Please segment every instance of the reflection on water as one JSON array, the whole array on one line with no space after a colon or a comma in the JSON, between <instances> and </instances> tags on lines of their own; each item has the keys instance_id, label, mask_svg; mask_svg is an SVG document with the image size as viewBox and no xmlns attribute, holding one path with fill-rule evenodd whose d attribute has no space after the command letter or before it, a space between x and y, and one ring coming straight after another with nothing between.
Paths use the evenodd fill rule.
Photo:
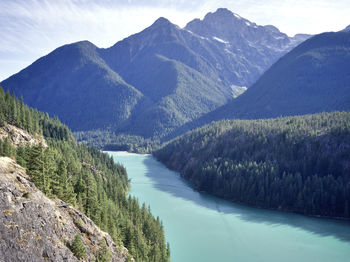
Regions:
<instances>
[{"instance_id":1,"label":"reflection on water","mask_svg":"<svg viewBox=\"0 0 350 262\"><path fill-rule=\"evenodd\" d=\"M350 222L348 221L322 219L318 218L308 217L300 215L278 211L259 209L232 203L225 200L202 193L197 192L191 188L188 182L182 178L176 172L172 172L172 177L166 176L165 178L159 171L159 164L153 157L149 156L142 161L148 169L145 175L152 179L153 183L151 183L156 189L167 192L177 197L192 201L196 204L216 211L221 213L232 214L236 214L238 219L256 223L264 223L268 225L287 225L300 228L322 236L333 236L341 240L350 242ZM348 228L348 230L344 230L344 226Z\"/></svg>"},{"instance_id":2,"label":"reflection on water","mask_svg":"<svg viewBox=\"0 0 350 262\"><path fill-rule=\"evenodd\" d=\"M151 206L153 213L160 216L164 223L166 236L171 246L173 262L200 261L253 261L347 261L350 255L350 222L325 219L312 218L296 214L254 208L232 203L209 195L197 192L190 187L188 183L176 173L169 170L150 155L143 155L111 153L117 161L125 165L131 180L131 193Z\"/></svg>"}]
</instances>

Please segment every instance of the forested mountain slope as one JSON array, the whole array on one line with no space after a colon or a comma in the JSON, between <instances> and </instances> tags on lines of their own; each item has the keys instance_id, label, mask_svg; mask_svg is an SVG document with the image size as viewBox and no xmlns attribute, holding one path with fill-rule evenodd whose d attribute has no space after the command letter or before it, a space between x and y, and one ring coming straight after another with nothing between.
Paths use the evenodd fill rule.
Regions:
<instances>
[{"instance_id":1,"label":"forested mountain slope","mask_svg":"<svg viewBox=\"0 0 350 262\"><path fill-rule=\"evenodd\" d=\"M329 112L339 110L350 111L350 32L336 32L334 33L325 33L312 37L301 44L280 59L268 70L266 71L258 81L243 94L234 100L193 122L180 128L172 135L173 137L186 131L209 123L213 121L224 119L253 119L305 114L323 112Z\"/></svg>"},{"instance_id":2,"label":"forested mountain slope","mask_svg":"<svg viewBox=\"0 0 350 262\"><path fill-rule=\"evenodd\" d=\"M17 97L23 96L24 102L30 106L57 116L74 131L84 131L108 128L112 132L123 133L148 137L158 137L221 106L238 95L257 80L259 76L281 56L308 37L300 34L292 39L272 26L259 26L222 7L215 12L207 14L203 20L196 19L182 29L164 18L160 18L144 30L125 39L106 49L98 48L88 41L80 42L60 47L23 70L2 82L4 88L15 93Z\"/></svg>"},{"instance_id":3,"label":"forested mountain slope","mask_svg":"<svg viewBox=\"0 0 350 262\"><path fill-rule=\"evenodd\" d=\"M128 180L125 168L114 163L112 158L96 149L77 144L68 128L55 119L51 119L48 115L26 106L12 95L0 89L0 112L1 126L11 125L22 129L36 137L43 136L47 144L46 148L40 144L15 145L8 137L0 141L0 155L11 157L20 165L25 168L31 180L43 193L52 198L59 198L86 214L96 225L109 234L118 245L127 247L132 257L137 261L169 261L169 248L166 246L162 224L159 218L154 218L148 208L144 205L140 207L138 201L134 198L126 196L129 188Z\"/></svg>"},{"instance_id":4,"label":"forested mountain slope","mask_svg":"<svg viewBox=\"0 0 350 262\"><path fill-rule=\"evenodd\" d=\"M261 120L230 120L219 121L195 130L173 140L153 154L168 167L181 173L183 177L191 182L195 188L226 199L259 207L277 209L311 215L350 218L350 112L336 112Z\"/></svg>"},{"instance_id":5,"label":"forested mountain slope","mask_svg":"<svg viewBox=\"0 0 350 262\"><path fill-rule=\"evenodd\" d=\"M3 87L16 95L18 98L22 96L25 104L53 115L57 116L73 129L85 130L92 129L96 127L109 127L111 122L117 125L129 117L131 111L138 101L142 100L142 94L134 88L126 83L116 72L112 71L100 57L98 53L98 48L88 41L83 41L58 48L48 55L41 58L17 74L2 82Z\"/></svg>"}]
</instances>

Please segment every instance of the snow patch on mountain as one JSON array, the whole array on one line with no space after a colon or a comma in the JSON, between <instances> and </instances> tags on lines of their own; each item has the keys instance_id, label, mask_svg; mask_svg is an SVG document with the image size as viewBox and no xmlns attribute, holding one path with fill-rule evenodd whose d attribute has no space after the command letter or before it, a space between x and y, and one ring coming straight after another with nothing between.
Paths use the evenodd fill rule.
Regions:
<instances>
[{"instance_id":1,"label":"snow patch on mountain","mask_svg":"<svg viewBox=\"0 0 350 262\"><path fill-rule=\"evenodd\" d=\"M212 38L217 41L225 44L228 44L229 42L217 37L213 36Z\"/></svg>"},{"instance_id":2,"label":"snow patch on mountain","mask_svg":"<svg viewBox=\"0 0 350 262\"><path fill-rule=\"evenodd\" d=\"M189 30L185 29L180 29L183 30L191 34L192 35L193 35L201 39L206 40L210 40L208 38L198 35Z\"/></svg>"}]
</instances>

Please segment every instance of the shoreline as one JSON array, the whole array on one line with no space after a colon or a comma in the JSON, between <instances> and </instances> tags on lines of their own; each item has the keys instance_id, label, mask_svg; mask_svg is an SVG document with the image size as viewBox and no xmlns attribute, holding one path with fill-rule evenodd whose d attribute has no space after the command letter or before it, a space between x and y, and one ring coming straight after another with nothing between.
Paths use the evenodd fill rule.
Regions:
<instances>
[{"instance_id":1,"label":"shoreline","mask_svg":"<svg viewBox=\"0 0 350 262\"><path fill-rule=\"evenodd\" d=\"M125 151L115 151L105 150L101 150L102 152L107 153L116 153L120 155L137 155L146 156L150 156L153 154L145 153L147 154L143 153L137 153Z\"/></svg>"}]
</instances>

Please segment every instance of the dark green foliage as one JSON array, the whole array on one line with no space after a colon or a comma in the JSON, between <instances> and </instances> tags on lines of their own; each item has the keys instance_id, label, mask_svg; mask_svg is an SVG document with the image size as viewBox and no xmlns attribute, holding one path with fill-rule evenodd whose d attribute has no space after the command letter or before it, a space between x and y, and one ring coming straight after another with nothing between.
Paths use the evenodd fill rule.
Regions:
<instances>
[{"instance_id":1,"label":"dark green foliage","mask_svg":"<svg viewBox=\"0 0 350 262\"><path fill-rule=\"evenodd\" d=\"M0 140L0 155L11 157L15 156L16 154L16 150L12 145L8 138L4 139L6 140Z\"/></svg>"},{"instance_id":2,"label":"dark green foliage","mask_svg":"<svg viewBox=\"0 0 350 262\"><path fill-rule=\"evenodd\" d=\"M70 244L70 248L74 255L79 259L84 258L86 255L86 248L81 239L80 233L79 235L78 232L75 236L73 241L71 245Z\"/></svg>"},{"instance_id":3,"label":"dark green foliage","mask_svg":"<svg viewBox=\"0 0 350 262\"><path fill-rule=\"evenodd\" d=\"M27 131L32 134L39 134L44 136L44 137L62 140L71 140L74 138L68 128L64 125L56 118L55 119L49 118L48 114L40 113L36 110L24 105L22 100L17 100L14 95L7 92L5 93L0 85L0 128L6 124L10 124L18 127L22 129Z\"/></svg>"},{"instance_id":4,"label":"dark green foliage","mask_svg":"<svg viewBox=\"0 0 350 262\"><path fill-rule=\"evenodd\" d=\"M349 218L350 188L350 113L341 112L310 115L263 120L236 120L216 122L175 139L153 154L170 168L177 170L198 189L230 200L260 207L278 209L297 212L305 214Z\"/></svg>"},{"instance_id":5,"label":"dark green foliage","mask_svg":"<svg viewBox=\"0 0 350 262\"><path fill-rule=\"evenodd\" d=\"M93 146L107 151L124 151L140 153L149 153L154 150L160 147L160 140L156 138L152 139L146 139L140 136L134 136L125 134L121 134L117 135L111 131L105 130L94 130L96 131L76 132L73 133L76 138L79 142L83 143L89 146Z\"/></svg>"},{"instance_id":6,"label":"dark green foliage","mask_svg":"<svg viewBox=\"0 0 350 262\"><path fill-rule=\"evenodd\" d=\"M43 147L42 145L21 147L14 148L8 139L0 140L0 155L14 157L18 163L27 168L27 172L37 187L50 197L57 197L78 208L87 215L103 230L109 233L117 244L126 246L136 261L169 261L163 227L160 220L153 217L149 209L141 208L137 200L131 197L126 197L129 187L128 179L125 168L120 165L115 164L112 158L99 150L82 145L77 144L68 128L60 123L57 119L50 119L48 115L29 108L9 94L4 94L0 87L0 116L2 120L2 125L9 123L25 129L35 136L41 134L45 136L48 147ZM32 121L31 126L36 128L30 129L26 122L18 122L23 118L23 114L27 115L26 121ZM14 105L19 105L23 113L12 114Z\"/></svg>"},{"instance_id":7,"label":"dark green foliage","mask_svg":"<svg viewBox=\"0 0 350 262\"><path fill-rule=\"evenodd\" d=\"M96 262L110 262L111 260L111 256L112 256L107 247L105 240L104 239L100 241L99 245L99 249L96 256Z\"/></svg>"},{"instance_id":8,"label":"dark green foliage","mask_svg":"<svg viewBox=\"0 0 350 262\"><path fill-rule=\"evenodd\" d=\"M49 191L49 187L47 178L44 173L45 166L44 159L44 148L41 146L35 146L31 148L30 149L28 153L28 160L26 164L28 174L37 187L42 190L46 194L50 193Z\"/></svg>"}]
</instances>

